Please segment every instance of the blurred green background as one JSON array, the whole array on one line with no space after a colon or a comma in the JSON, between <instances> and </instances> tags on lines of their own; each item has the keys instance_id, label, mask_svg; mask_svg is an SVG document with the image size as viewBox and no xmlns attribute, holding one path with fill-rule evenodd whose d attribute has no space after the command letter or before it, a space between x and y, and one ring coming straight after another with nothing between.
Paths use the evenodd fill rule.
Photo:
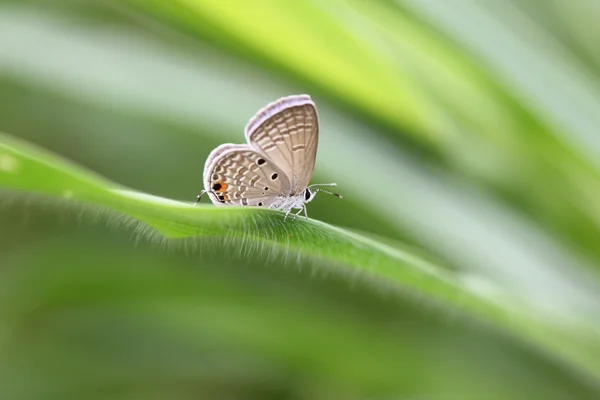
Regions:
<instances>
[{"instance_id":1,"label":"blurred green background","mask_svg":"<svg viewBox=\"0 0 600 400\"><path fill-rule=\"evenodd\" d=\"M244 240L232 240L227 229L217 229L207 238L161 239L148 228L118 214L36 195L35 183L15 191L0 177L0 399L121 399L600 399L600 96L599 1L489 0L31 0L0 1L0 131L45 149L132 190L191 203L201 188L204 162L211 149L224 142L242 143L244 125L258 109L284 95L309 93L317 104L320 118L320 144L313 182L337 182L345 200L322 195L308 205L309 216L374 240L373 262L354 274L339 255L327 253L328 239L304 230L300 220L278 229L266 251L251 234ZM379 271L377 246L398 250L407 258L423 259L469 296L503 311L514 324L497 324L493 311L470 312L435 302L442 289L420 290L418 282L404 286L369 276L368 270ZM295 233L315 246L293 246L274 257L267 250Z\"/></svg>"}]
</instances>

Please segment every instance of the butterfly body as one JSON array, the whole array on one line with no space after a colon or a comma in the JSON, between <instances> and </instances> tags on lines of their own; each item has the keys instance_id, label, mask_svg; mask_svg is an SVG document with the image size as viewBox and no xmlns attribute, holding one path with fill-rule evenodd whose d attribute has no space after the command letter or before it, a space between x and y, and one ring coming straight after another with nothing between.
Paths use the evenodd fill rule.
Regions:
<instances>
[{"instance_id":1,"label":"butterfly body","mask_svg":"<svg viewBox=\"0 0 600 400\"><path fill-rule=\"evenodd\" d=\"M287 216L292 209L299 209L297 215L304 210L306 216L306 204L312 200L320 188L309 189L317 185L308 186L314 169L318 144L318 119L315 105L308 95L296 95L279 99L260 110L248 123L245 130L246 144L222 144L212 151L205 164L203 179L205 188L198 196L198 202L204 193L208 194L213 203L219 205L234 205L263 207L285 211ZM319 186L335 186L334 183Z\"/></svg>"},{"instance_id":2,"label":"butterfly body","mask_svg":"<svg viewBox=\"0 0 600 400\"><path fill-rule=\"evenodd\" d=\"M271 208L280 210L301 209L305 209L305 204L309 202L314 198L314 194L309 190L311 189L306 188L305 191L297 195L293 194L286 197L284 196L277 196L273 201L268 208Z\"/></svg>"}]
</instances>

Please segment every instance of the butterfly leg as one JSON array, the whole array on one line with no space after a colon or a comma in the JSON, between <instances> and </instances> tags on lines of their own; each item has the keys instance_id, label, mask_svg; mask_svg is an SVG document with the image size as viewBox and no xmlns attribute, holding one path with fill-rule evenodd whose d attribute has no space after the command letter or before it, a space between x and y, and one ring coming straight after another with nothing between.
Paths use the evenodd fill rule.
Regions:
<instances>
[{"instance_id":1,"label":"butterfly leg","mask_svg":"<svg viewBox=\"0 0 600 400\"><path fill-rule=\"evenodd\" d=\"M304 205L303 210L304 210L304 214L307 221L308 221L307 209L306 205Z\"/></svg>"},{"instance_id":2,"label":"butterfly leg","mask_svg":"<svg viewBox=\"0 0 600 400\"><path fill-rule=\"evenodd\" d=\"M291 208L289 208L286 213L284 217L284 221L286 221L287 218L291 211Z\"/></svg>"},{"instance_id":3,"label":"butterfly leg","mask_svg":"<svg viewBox=\"0 0 600 400\"><path fill-rule=\"evenodd\" d=\"M298 215L302 212L303 208L302 208L297 212L292 214L293 216L292 220L295 220ZM284 217L284 221L286 220L288 216L291 212L292 208L289 208Z\"/></svg>"},{"instance_id":4,"label":"butterfly leg","mask_svg":"<svg viewBox=\"0 0 600 400\"><path fill-rule=\"evenodd\" d=\"M198 204L200 201L202 197L206 192L206 190L202 190L197 196L197 200L194 205Z\"/></svg>"},{"instance_id":5,"label":"butterfly leg","mask_svg":"<svg viewBox=\"0 0 600 400\"><path fill-rule=\"evenodd\" d=\"M297 212L294 214L294 221L298 215L304 210L305 210L305 207L302 208Z\"/></svg>"}]
</instances>

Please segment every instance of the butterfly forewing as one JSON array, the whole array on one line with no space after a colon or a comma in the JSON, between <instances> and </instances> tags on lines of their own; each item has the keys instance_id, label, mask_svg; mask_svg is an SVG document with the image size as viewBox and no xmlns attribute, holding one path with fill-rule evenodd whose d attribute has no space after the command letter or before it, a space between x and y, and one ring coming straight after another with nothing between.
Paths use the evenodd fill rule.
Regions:
<instances>
[{"instance_id":1,"label":"butterfly forewing","mask_svg":"<svg viewBox=\"0 0 600 400\"><path fill-rule=\"evenodd\" d=\"M308 95L297 95L283 98L266 106L246 125L246 136L248 143L270 159L274 163L285 172L289 179L290 191L287 195L298 195L306 188L313 174L318 144L318 119L315 106Z\"/></svg>"},{"instance_id":2,"label":"butterfly forewing","mask_svg":"<svg viewBox=\"0 0 600 400\"><path fill-rule=\"evenodd\" d=\"M247 145L223 144L215 149L208 158L204 172L204 185L213 203L244 205L269 206L277 196L282 196L290 191L290 183L285 173L270 159Z\"/></svg>"}]
</instances>

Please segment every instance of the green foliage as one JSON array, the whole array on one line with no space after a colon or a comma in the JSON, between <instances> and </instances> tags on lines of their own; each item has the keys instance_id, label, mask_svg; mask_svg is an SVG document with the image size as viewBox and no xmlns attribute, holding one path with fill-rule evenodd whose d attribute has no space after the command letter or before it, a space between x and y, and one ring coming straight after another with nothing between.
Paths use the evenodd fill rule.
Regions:
<instances>
[{"instance_id":1,"label":"green foliage","mask_svg":"<svg viewBox=\"0 0 600 400\"><path fill-rule=\"evenodd\" d=\"M592 127L598 126L598 54L591 34L576 27L596 11L586 1L571 5L567 14L560 4L523 1L489 3L413 1L168 1L63 2L5 2L0 5L0 128L10 134L0 134L0 261L2 277L0 288L0 398L109 398L412 399L596 398L600 393L600 308L597 139ZM293 93L310 93L318 106L322 126L315 182L337 181L345 200L320 196L308 206L310 218L283 222L282 212L192 203L200 187L204 158L218 143L243 141L243 125L265 103Z\"/></svg>"}]
</instances>

